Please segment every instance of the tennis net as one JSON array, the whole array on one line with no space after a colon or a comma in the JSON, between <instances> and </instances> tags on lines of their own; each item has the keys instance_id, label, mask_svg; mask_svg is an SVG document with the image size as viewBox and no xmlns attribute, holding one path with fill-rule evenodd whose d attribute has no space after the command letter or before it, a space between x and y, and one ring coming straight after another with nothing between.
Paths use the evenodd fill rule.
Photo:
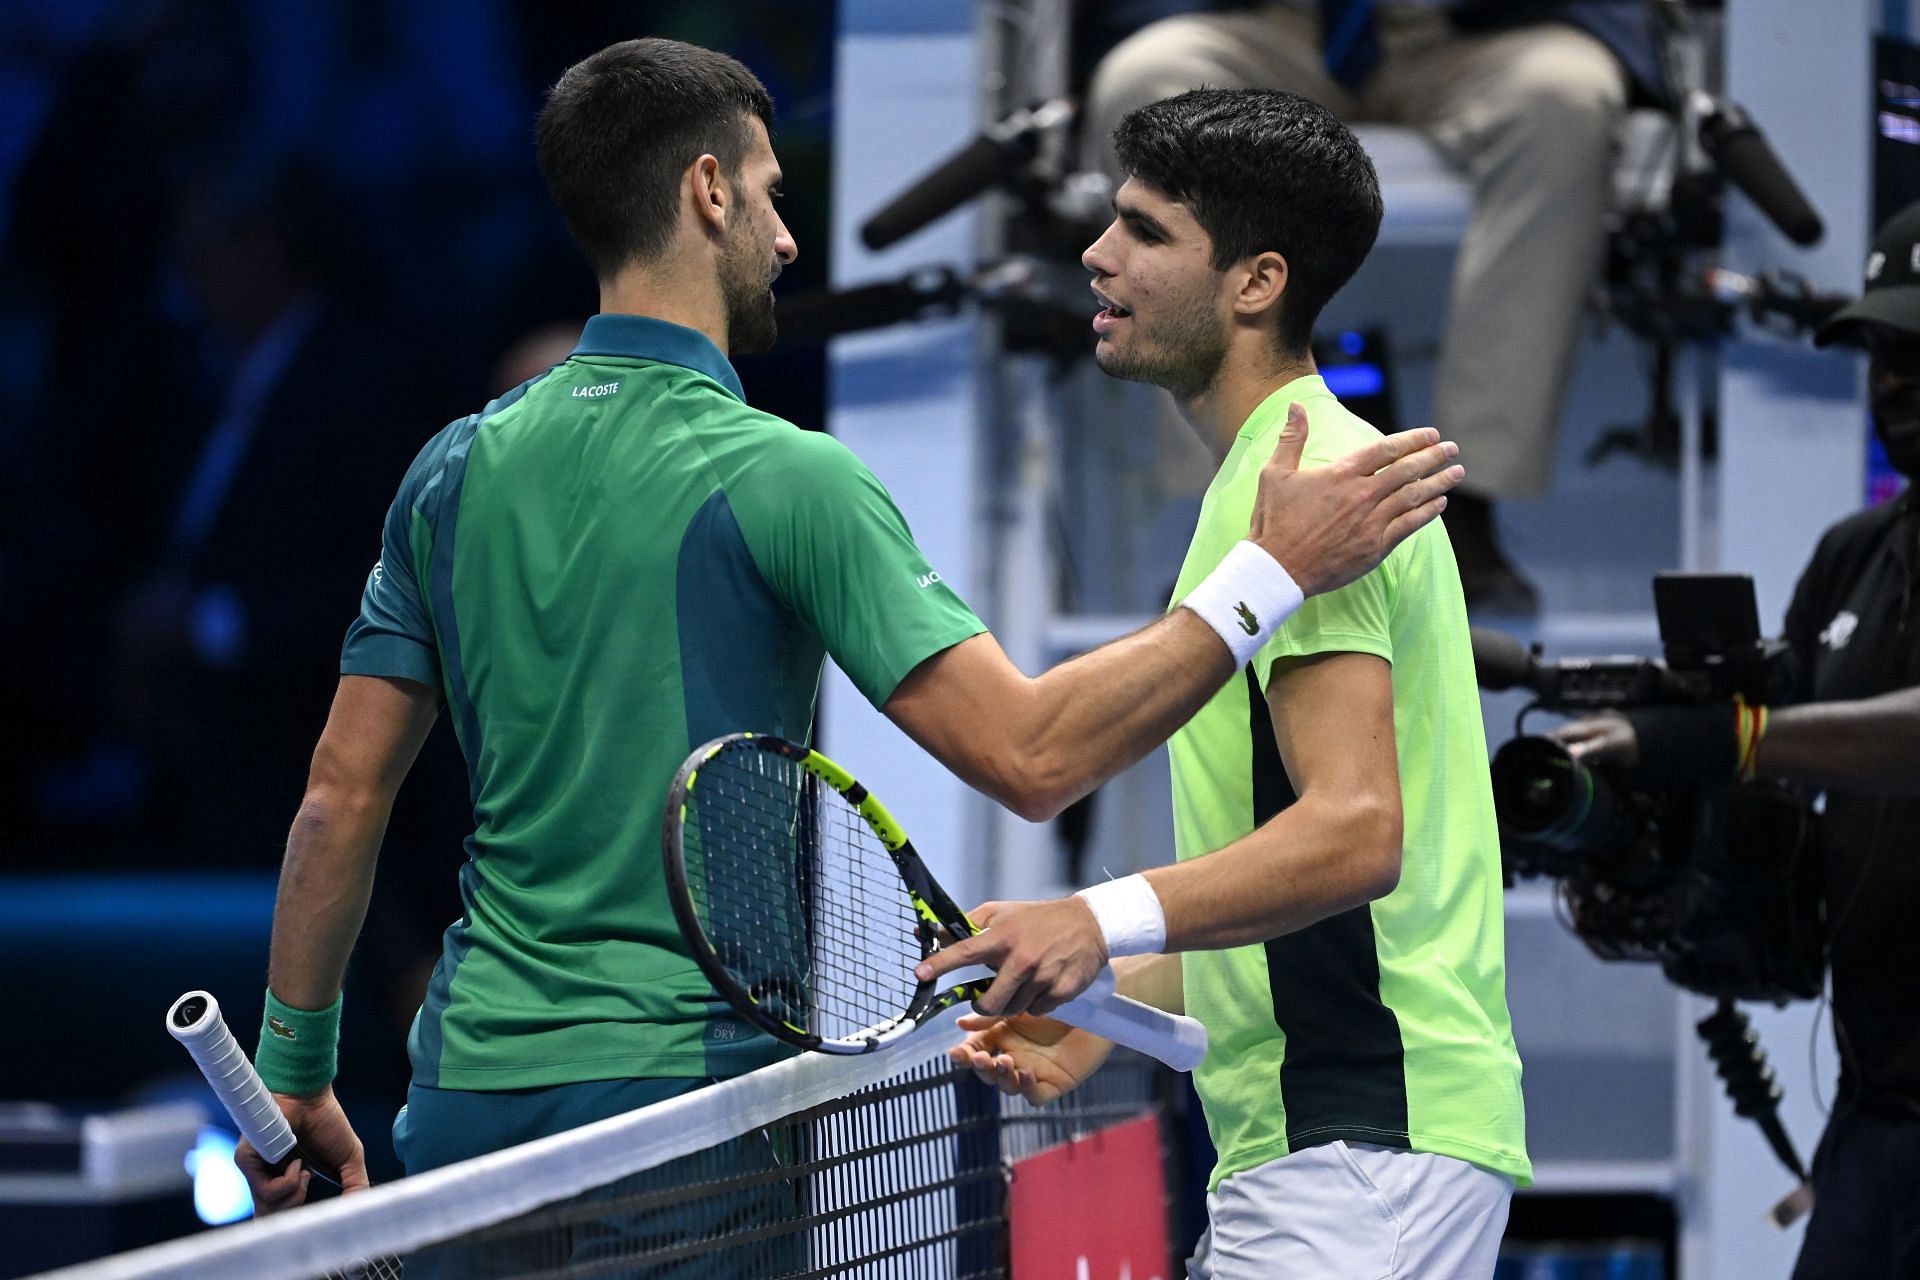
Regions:
<instances>
[{"instance_id":1,"label":"tennis net","mask_svg":"<svg viewBox=\"0 0 1920 1280\"><path fill-rule=\"evenodd\" d=\"M48 1274L41 1280L323 1280L661 1280L855 1277L971 1280L1005 1276L1008 1184L1013 1161L1155 1112L1163 1068L1124 1053L1063 1102L1040 1110L1002 1096L946 1062L945 1050L959 1038L950 1016L888 1051L855 1059L809 1053L632 1113L344 1198Z\"/></svg>"}]
</instances>

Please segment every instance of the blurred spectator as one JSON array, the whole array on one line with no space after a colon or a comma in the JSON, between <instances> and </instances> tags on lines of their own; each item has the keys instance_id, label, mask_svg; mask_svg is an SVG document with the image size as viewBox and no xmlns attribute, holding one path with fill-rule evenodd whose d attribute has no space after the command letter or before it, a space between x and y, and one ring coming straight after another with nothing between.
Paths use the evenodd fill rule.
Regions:
<instances>
[{"instance_id":1,"label":"blurred spectator","mask_svg":"<svg viewBox=\"0 0 1920 1280\"><path fill-rule=\"evenodd\" d=\"M1447 519L1469 604L1495 611L1532 612L1535 590L1507 559L1494 535L1493 498L1540 498L1549 486L1555 441L1588 287L1603 250L1616 127L1634 84L1650 94L1657 83L1653 45L1639 0L1271 0L1235 11L1180 14L1149 24L1116 46L1097 66L1088 95L1087 138L1093 163L1118 178L1109 133L1126 111L1199 85L1285 88L1320 102L1351 121L1415 125L1471 178L1475 213L1458 257L1435 394L1435 426L1461 444L1471 478L1451 499Z\"/></svg>"},{"instance_id":2,"label":"blurred spectator","mask_svg":"<svg viewBox=\"0 0 1920 1280\"><path fill-rule=\"evenodd\" d=\"M584 322L583 316L579 321L556 321L533 328L514 341L496 362L490 379L489 394L497 397L527 381L543 374L569 357L579 341Z\"/></svg>"},{"instance_id":3,"label":"blurred spectator","mask_svg":"<svg viewBox=\"0 0 1920 1280\"><path fill-rule=\"evenodd\" d=\"M137 568L127 548L151 546L161 533L169 487L191 427L212 410L193 363L191 327L171 304L164 262L171 188L181 170L219 149L246 75L229 2L123 4L50 83L38 136L22 146L0 271L12 311L8 341L39 349L33 377L9 396L7 467L0 479L0 533L6 542L7 604L0 612L0 719L12 730L0 740L0 802L15 816L14 839L30 838L36 805L32 792L45 760L83 754L103 713L107 610ZM99 792L125 791L102 771Z\"/></svg>"},{"instance_id":4,"label":"blurred spectator","mask_svg":"<svg viewBox=\"0 0 1920 1280\"><path fill-rule=\"evenodd\" d=\"M177 253L225 392L193 441L166 495L165 522L144 556L143 576L116 604L109 670L118 726L155 764L155 815L193 837L196 861L272 866L284 841L285 798L299 793L307 769L299 738L319 725L331 694L341 611L351 605L377 552L342 534L381 517L390 487L430 428L412 418L395 376L404 352L337 287L341 211L313 172L294 165L257 184L244 180L195 185L178 208Z\"/></svg>"}]
</instances>

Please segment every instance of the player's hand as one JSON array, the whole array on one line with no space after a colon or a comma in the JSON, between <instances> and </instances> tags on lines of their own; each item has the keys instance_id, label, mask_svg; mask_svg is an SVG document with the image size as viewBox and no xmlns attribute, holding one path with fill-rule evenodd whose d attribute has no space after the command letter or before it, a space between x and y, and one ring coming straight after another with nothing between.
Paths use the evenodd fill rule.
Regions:
<instances>
[{"instance_id":1,"label":"player's hand","mask_svg":"<svg viewBox=\"0 0 1920 1280\"><path fill-rule=\"evenodd\" d=\"M1376 567L1405 538L1438 517L1446 506L1446 493L1464 478L1464 469L1453 463L1459 448L1429 427L1401 432L1368 445L1324 467L1299 469L1308 431L1306 411L1297 403L1289 406L1286 422L1273 454L1261 473L1248 537L1276 558L1307 596L1324 593L1349 583Z\"/></svg>"},{"instance_id":2,"label":"player's hand","mask_svg":"<svg viewBox=\"0 0 1920 1280\"><path fill-rule=\"evenodd\" d=\"M988 902L968 914L984 932L936 951L918 966L915 974L926 982L952 970L973 965L984 965L995 970L994 982L973 1005L981 1013L999 1015L1048 1012L1084 992L1108 962L1105 940L1091 909L1078 897L1030 902Z\"/></svg>"},{"instance_id":3,"label":"player's hand","mask_svg":"<svg viewBox=\"0 0 1920 1280\"><path fill-rule=\"evenodd\" d=\"M344 1195L364 1190L370 1185L366 1170L363 1148L329 1086L314 1095L273 1094L294 1133L300 1149L324 1166L337 1171ZM234 1159L248 1181L257 1214L266 1215L299 1205L305 1201L312 1175L302 1159L294 1158L276 1172L244 1137L237 1145Z\"/></svg>"},{"instance_id":4,"label":"player's hand","mask_svg":"<svg viewBox=\"0 0 1920 1280\"><path fill-rule=\"evenodd\" d=\"M1103 1064L1113 1048L1113 1042L1053 1019L1028 1015L1010 1019L975 1014L961 1016L958 1026L969 1033L964 1041L949 1051L950 1060L957 1066L972 1068L980 1080L1036 1105L1046 1105L1078 1086Z\"/></svg>"},{"instance_id":5,"label":"player's hand","mask_svg":"<svg viewBox=\"0 0 1920 1280\"><path fill-rule=\"evenodd\" d=\"M1608 713L1567 723L1553 730L1549 736L1564 745L1575 760L1587 766L1606 765L1632 770L1639 764L1639 745L1634 725L1618 713Z\"/></svg>"}]
</instances>

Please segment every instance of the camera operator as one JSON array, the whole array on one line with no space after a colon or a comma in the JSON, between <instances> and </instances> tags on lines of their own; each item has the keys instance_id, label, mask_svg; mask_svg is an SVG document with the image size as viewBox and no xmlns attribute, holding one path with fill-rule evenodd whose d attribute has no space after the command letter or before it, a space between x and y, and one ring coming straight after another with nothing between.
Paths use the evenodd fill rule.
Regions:
<instances>
[{"instance_id":1,"label":"camera operator","mask_svg":"<svg viewBox=\"0 0 1920 1280\"><path fill-rule=\"evenodd\" d=\"M1655 708L1570 722L1554 734L1582 762L1636 770L1646 782L1684 784L1764 777L1826 789L1822 877L1835 1032L1841 1064L1839 1093L1812 1167L1815 1202L1794 1278L1920 1276L1920 982L1920 847L1920 600L1920 483L1828 529L1799 581L1786 619L1790 676L1770 707ZM1862 296L1817 331L1817 344L1846 343L1868 351L1873 425L1892 466L1912 482L1920 482L1920 203L1892 217L1875 239Z\"/></svg>"}]
</instances>

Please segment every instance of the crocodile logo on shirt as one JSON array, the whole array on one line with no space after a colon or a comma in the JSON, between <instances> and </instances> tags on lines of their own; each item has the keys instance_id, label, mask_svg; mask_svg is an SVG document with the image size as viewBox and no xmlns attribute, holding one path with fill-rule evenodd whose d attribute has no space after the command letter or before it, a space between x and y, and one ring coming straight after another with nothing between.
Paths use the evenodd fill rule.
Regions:
<instances>
[{"instance_id":1,"label":"crocodile logo on shirt","mask_svg":"<svg viewBox=\"0 0 1920 1280\"><path fill-rule=\"evenodd\" d=\"M1257 635L1259 628L1259 622L1256 616L1244 602L1237 602L1234 610L1238 616L1238 624L1245 634L1252 636Z\"/></svg>"},{"instance_id":2,"label":"crocodile logo on shirt","mask_svg":"<svg viewBox=\"0 0 1920 1280\"><path fill-rule=\"evenodd\" d=\"M297 1040L297 1034L294 1029L275 1016L269 1016L266 1025L268 1030L277 1037L290 1041Z\"/></svg>"}]
</instances>

